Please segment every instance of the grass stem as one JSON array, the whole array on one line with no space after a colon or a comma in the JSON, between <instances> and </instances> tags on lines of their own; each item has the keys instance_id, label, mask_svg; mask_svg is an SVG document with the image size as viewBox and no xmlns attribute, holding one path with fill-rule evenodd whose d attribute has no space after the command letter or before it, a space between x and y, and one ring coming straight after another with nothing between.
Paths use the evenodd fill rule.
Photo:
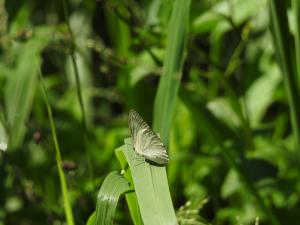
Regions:
<instances>
[{"instance_id":1,"label":"grass stem","mask_svg":"<svg viewBox=\"0 0 300 225\"><path fill-rule=\"evenodd\" d=\"M41 87L43 95L47 110L53 140L55 152L56 154L56 162L58 170L59 178L60 181L63 198L63 202L65 214L67 221L68 225L75 225L74 220L72 209L69 197L69 195L66 178L62 166L62 160L61 156L60 149L57 137L55 125L49 100L47 93L46 88L44 84L42 74L40 70L39 72L40 79L41 85Z\"/></svg>"},{"instance_id":2,"label":"grass stem","mask_svg":"<svg viewBox=\"0 0 300 225\"><path fill-rule=\"evenodd\" d=\"M84 146L86 153L87 166L89 175L93 185L93 169L92 162L88 146L88 139L87 132L86 117L83 98L81 85L79 73L78 66L76 62L75 44L75 40L73 32L71 28L67 6L66 0L63 0L63 10L65 19L71 39L71 44L70 55L74 71L75 78L76 84L76 90L80 108L81 112L81 123L83 132Z\"/></svg>"}]
</instances>

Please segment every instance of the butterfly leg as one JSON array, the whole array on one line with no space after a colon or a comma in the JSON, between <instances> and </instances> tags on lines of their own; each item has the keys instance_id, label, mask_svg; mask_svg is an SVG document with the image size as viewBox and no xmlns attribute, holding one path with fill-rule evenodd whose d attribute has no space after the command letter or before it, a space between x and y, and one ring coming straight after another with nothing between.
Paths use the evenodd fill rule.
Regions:
<instances>
[{"instance_id":1,"label":"butterfly leg","mask_svg":"<svg viewBox=\"0 0 300 225\"><path fill-rule=\"evenodd\" d=\"M146 163L146 159L142 156L140 156L137 154L136 153L134 160L133 167L141 165ZM136 164L134 163L139 162Z\"/></svg>"},{"instance_id":2,"label":"butterfly leg","mask_svg":"<svg viewBox=\"0 0 300 225\"><path fill-rule=\"evenodd\" d=\"M134 168L135 164L137 154L135 153L134 158L133 166Z\"/></svg>"}]
</instances>

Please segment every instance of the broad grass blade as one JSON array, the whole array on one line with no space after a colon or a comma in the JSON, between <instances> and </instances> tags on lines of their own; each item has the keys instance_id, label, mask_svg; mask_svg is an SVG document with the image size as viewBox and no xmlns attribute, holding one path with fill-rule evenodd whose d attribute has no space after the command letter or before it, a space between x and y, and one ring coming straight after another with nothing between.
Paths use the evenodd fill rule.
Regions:
<instances>
[{"instance_id":1,"label":"broad grass blade","mask_svg":"<svg viewBox=\"0 0 300 225\"><path fill-rule=\"evenodd\" d=\"M136 154L132 147L131 139L125 139L125 144L115 151L117 151L118 157L124 168L124 160L120 160L123 157L125 157L130 169L132 180L135 190L135 194L136 194L140 212L144 225L158 225L177 224L176 218L172 204L168 186L166 173L165 171L165 167L156 166L149 163L140 158Z\"/></svg>"},{"instance_id":2,"label":"broad grass blade","mask_svg":"<svg viewBox=\"0 0 300 225\"><path fill-rule=\"evenodd\" d=\"M143 225L143 222L141 216L137 199L137 197L134 191L130 192L130 191L125 194L125 195L127 203L134 225ZM134 184L133 179L131 174L131 170L128 167L127 159L123 152L121 148L119 148L115 150L115 153L120 163L122 168L122 172L125 178L131 183L132 189L134 189ZM129 143L130 144L131 144L130 140Z\"/></svg>"},{"instance_id":3,"label":"broad grass blade","mask_svg":"<svg viewBox=\"0 0 300 225\"><path fill-rule=\"evenodd\" d=\"M153 130L159 133L165 145L168 146L169 133L173 115L178 91L181 80L184 55L184 51L187 35L190 7L191 0L176 0L174 4L171 18L168 29L167 38L167 48L163 66L163 72L155 98L154 107ZM153 183L151 187L153 188L156 206L153 212L158 211L157 223L153 224L177 224L177 221L170 194L167 179L165 167L148 166L150 167L144 170L145 173L152 177ZM153 201L153 199L146 199L149 201ZM143 213L141 209L141 213L143 217Z\"/></svg>"}]
</instances>

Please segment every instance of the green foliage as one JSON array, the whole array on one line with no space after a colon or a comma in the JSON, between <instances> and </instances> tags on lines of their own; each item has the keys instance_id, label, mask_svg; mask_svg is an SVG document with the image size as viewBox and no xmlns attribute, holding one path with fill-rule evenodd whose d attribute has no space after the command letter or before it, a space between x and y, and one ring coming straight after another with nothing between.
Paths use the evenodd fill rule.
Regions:
<instances>
[{"instance_id":1,"label":"green foliage","mask_svg":"<svg viewBox=\"0 0 300 225\"><path fill-rule=\"evenodd\" d=\"M275 224L297 224L300 207L299 184L299 95L300 46L299 35L299 1L249 0L160 1L111 0L107 1L26 1L0 0L0 219L0 224L70 224L94 224L97 195L100 186L103 195L112 194L114 202L100 204L100 218L115 224L163 224L167 223L192 224ZM127 122L128 110L134 108L159 133L167 147L170 158L167 167L158 167L136 159L130 143L123 139L130 136ZM47 92L48 102L46 107L38 76L40 70L43 75L43 83ZM114 175L107 176L112 170Z\"/></svg>"},{"instance_id":2,"label":"green foliage","mask_svg":"<svg viewBox=\"0 0 300 225\"><path fill-rule=\"evenodd\" d=\"M51 35L53 31L52 28L44 27L36 28L32 39L23 44L17 45L12 48L10 53L14 60L8 68L9 72L6 76L8 77L6 81L7 82L4 89L4 95L5 113L10 133L10 148L14 149L20 146L25 134L25 123L30 113L33 100L35 93L36 87L38 84L38 72L41 62L41 57L40 55L43 49L49 43Z\"/></svg>"}]
</instances>

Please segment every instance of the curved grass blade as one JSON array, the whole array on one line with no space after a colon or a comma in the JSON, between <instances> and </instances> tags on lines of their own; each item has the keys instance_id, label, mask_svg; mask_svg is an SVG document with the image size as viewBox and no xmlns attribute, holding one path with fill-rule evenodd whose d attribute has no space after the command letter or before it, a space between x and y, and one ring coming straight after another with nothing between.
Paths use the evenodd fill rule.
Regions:
<instances>
[{"instance_id":1,"label":"curved grass blade","mask_svg":"<svg viewBox=\"0 0 300 225\"><path fill-rule=\"evenodd\" d=\"M113 223L113 218L115 214L116 209L119 197L122 194L130 189L130 183L121 175L117 171L113 171L106 177L99 191L97 199L96 213L94 225L112 225Z\"/></svg>"},{"instance_id":2,"label":"curved grass blade","mask_svg":"<svg viewBox=\"0 0 300 225\"><path fill-rule=\"evenodd\" d=\"M96 216L96 211L94 211L89 217L87 222L86 225L94 225Z\"/></svg>"},{"instance_id":3,"label":"curved grass blade","mask_svg":"<svg viewBox=\"0 0 300 225\"><path fill-rule=\"evenodd\" d=\"M124 157L129 166L133 182L142 219L145 225L165 225L170 224L174 225L177 224L175 213L173 208L167 180L166 172L165 167L153 165L144 160L144 159L136 154L132 147L131 139L126 139L125 144L116 150L118 158L123 168L126 168L126 164L124 162Z\"/></svg>"}]
</instances>

